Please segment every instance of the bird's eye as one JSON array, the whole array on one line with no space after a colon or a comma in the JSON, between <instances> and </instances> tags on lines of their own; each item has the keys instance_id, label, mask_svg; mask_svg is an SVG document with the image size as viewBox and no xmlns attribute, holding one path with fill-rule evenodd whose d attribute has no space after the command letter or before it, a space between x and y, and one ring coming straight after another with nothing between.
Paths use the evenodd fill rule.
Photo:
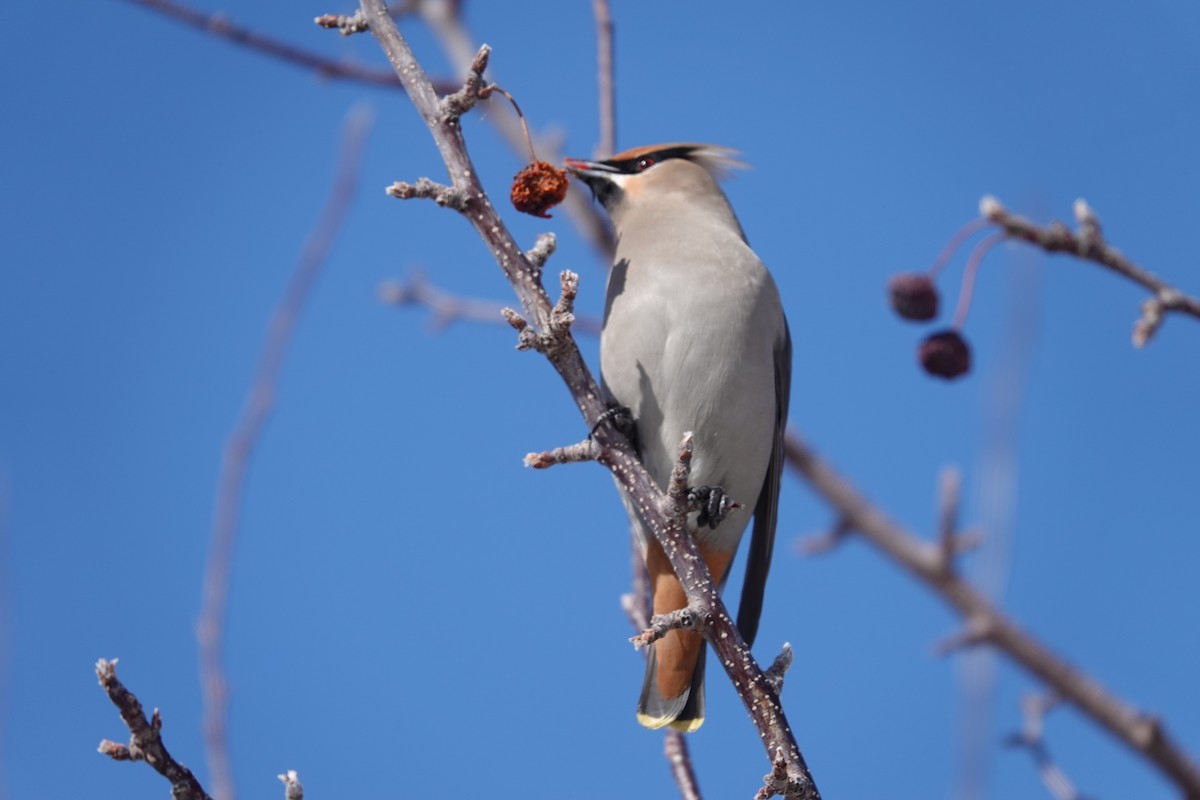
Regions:
<instances>
[{"instance_id":1,"label":"bird's eye","mask_svg":"<svg viewBox=\"0 0 1200 800\"><path fill-rule=\"evenodd\" d=\"M646 157L638 160L636 164L636 168L638 172L644 171L655 164L656 160L651 157Z\"/></svg>"}]
</instances>

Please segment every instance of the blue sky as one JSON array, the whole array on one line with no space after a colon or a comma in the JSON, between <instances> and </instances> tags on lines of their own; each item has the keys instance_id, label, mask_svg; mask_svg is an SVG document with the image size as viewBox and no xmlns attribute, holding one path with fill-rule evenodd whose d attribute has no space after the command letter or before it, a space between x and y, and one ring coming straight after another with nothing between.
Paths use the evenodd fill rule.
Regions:
<instances>
[{"instance_id":1,"label":"blue sky","mask_svg":"<svg viewBox=\"0 0 1200 800\"><path fill-rule=\"evenodd\" d=\"M277 408L252 462L237 549L227 644L235 768L242 796L276 796L276 773L297 768L311 797L435 796L485 785L493 797L673 797L659 738L632 718L642 667L617 601L629 582L626 524L610 480L595 464L532 472L520 464L525 452L579 440L586 430L552 371L537 355L516 353L510 328L464 324L435 332L424 312L381 305L377 285L420 268L437 287L506 305L512 296L484 247L451 211L385 197L387 183L444 174L425 128L399 93L324 80L196 33L122 2L65 3L61 22L5 27L4 65L3 266L0 270L0 600L4 606L0 666L0 797L164 797L163 780L146 767L106 763L94 745L123 731L90 672L97 657L120 657L119 673L147 706L163 708L168 747L205 777L194 634L221 447L241 407L269 316L324 201L345 114L364 103L376 114L352 214L306 309L283 373ZM889 275L926 266L987 193L1038 221L1069 217L1073 200L1086 197L1118 248L1187 291L1200 291L1191 239L1200 210L1200 9L1190 2L798 3L755 6L617 1L618 145L705 140L739 148L751 166L726 187L750 239L779 281L796 345L791 422L898 522L930 535L938 471L951 464L964 470L964 523L984 528L989 545L963 563L1018 622L1130 703L1162 716L1180 744L1200 753L1197 476L1200 325L1172 317L1144 351L1128 341L1144 293L1096 267L1007 245L987 258L967 328L977 369L955 385L925 378L912 361L922 330L893 318L882 299ZM821 558L796 558L795 542L829 527L832 514L790 477L757 653L768 662L784 640L799 648L784 704L825 797L960 797L968 677L988 668L933 653L957 622L937 599L857 539ZM590 2L466 3L471 34L493 46L493 77L516 97L535 128L562 136L567 154L589 156L598 137ZM1082 790L1099 797L1174 798L1173 788L1071 709L1048 718L1050 750ZM710 798L751 797L766 766L754 732L730 688L712 679L709 723L691 740L702 787ZM1017 700L1037 684L1001 659L983 721L987 769L980 797L1046 797L1027 756L999 745L1020 723ZM265 1L203 8L336 58L383 64L374 41L316 30L313 15L350 9ZM561 244L549 267L581 272L581 310L600 310L604 269L562 214L549 221L506 215L521 242L552 230ZM474 117L465 124L478 169L497 200L522 162ZM449 74L435 39L414 23L404 26L432 74ZM965 252L942 277L944 303L954 301Z\"/></svg>"}]
</instances>

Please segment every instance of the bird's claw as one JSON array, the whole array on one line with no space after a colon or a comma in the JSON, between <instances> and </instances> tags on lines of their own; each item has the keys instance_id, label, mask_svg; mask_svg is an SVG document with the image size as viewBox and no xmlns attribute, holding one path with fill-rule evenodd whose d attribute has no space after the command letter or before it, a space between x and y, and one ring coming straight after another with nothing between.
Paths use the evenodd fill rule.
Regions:
<instances>
[{"instance_id":1,"label":"bird's claw","mask_svg":"<svg viewBox=\"0 0 1200 800\"><path fill-rule=\"evenodd\" d=\"M699 504L698 526L716 529L725 518L730 510L739 506L725 492L722 487L701 486L701 487L689 490L689 501Z\"/></svg>"},{"instance_id":2,"label":"bird's claw","mask_svg":"<svg viewBox=\"0 0 1200 800\"><path fill-rule=\"evenodd\" d=\"M606 423L610 422L619 432L632 439L635 429L633 416L630 408L611 401L605 411L601 413L595 424L592 428L589 437L594 436L597 430Z\"/></svg>"}]
</instances>

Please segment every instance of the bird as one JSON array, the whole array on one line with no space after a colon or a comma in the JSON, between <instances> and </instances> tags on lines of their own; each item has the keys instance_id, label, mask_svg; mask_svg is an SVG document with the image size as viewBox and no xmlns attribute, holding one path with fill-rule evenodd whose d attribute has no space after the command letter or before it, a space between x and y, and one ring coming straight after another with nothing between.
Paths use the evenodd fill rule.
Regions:
<instances>
[{"instance_id":1,"label":"bird","mask_svg":"<svg viewBox=\"0 0 1200 800\"><path fill-rule=\"evenodd\" d=\"M565 159L567 170L590 189L611 220L616 244L608 279L600 347L601 385L613 408L627 409L632 418L632 441L651 478L665 491L685 431L695 434L690 479L702 508L689 516L689 529L713 578L724 587L739 543L754 518L737 621L742 636L751 646L757 633L777 521L791 374L791 337L776 282L751 247L719 181L740 164L733 149L694 142L640 146L603 160ZM704 639L699 633L676 629L652 644L636 716L642 726L693 732L704 722ZM654 534L640 522L629 497L620 490L647 568L654 615L686 607L685 593Z\"/></svg>"}]
</instances>

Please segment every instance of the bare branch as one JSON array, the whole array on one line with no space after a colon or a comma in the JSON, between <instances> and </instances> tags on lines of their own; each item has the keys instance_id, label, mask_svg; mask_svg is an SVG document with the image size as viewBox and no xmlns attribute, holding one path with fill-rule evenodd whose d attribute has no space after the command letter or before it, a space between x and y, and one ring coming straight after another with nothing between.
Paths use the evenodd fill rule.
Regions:
<instances>
[{"instance_id":1,"label":"bare branch","mask_svg":"<svg viewBox=\"0 0 1200 800\"><path fill-rule=\"evenodd\" d=\"M653 616L648 627L640 633L629 639L636 649L646 647L662 638L671 630L686 630L704 633L705 628L702 612L689 606L663 614Z\"/></svg>"},{"instance_id":2,"label":"bare branch","mask_svg":"<svg viewBox=\"0 0 1200 800\"><path fill-rule=\"evenodd\" d=\"M345 36L365 32L369 29L365 20L361 15L361 11L351 15L344 15L324 14L315 18L314 22L320 27L328 29L335 29ZM285 776L280 776L282 780Z\"/></svg>"},{"instance_id":3,"label":"bare branch","mask_svg":"<svg viewBox=\"0 0 1200 800\"><path fill-rule=\"evenodd\" d=\"M223 15L203 13L175 0L126 0L208 34L327 78L397 89L404 88L393 71L340 62L229 22ZM423 0L407 10L418 11L440 37L448 53L465 70L477 48L469 42L458 15L458 3L445 0ZM612 253L613 245L611 230L596 209L578 195L570 195L563 206L584 237L602 254ZM526 144L520 130L508 115L494 114L487 117L516 152L524 152ZM365 22L356 21L358 14L349 16L326 14L314 19L319 26L338 28L344 35L366 29ZM559 145L542 136L535 143L539 151L545 153L550 161L557 163L562 157ZM442 79L433 79L438 93L447 94L455 91L458 85Z\"/></svg>"},{"instance_id":4,"label":"bare branch","mask_svg":"<svg viewBox=\"0 0 1200 800\"><path fill-rule=\"evenodd\" d=\"M779 751L774 759L771 772L765 775L763 779L764 785L756 794L756 800L766 800L777 795L787 797L803 796L804 787L798 785L795 776L789 773L786 756L783 752Z\"/></svg>"},{"instance_id":5,"label":"bare branch","mask_svg":"<svg viewBox=\"0 0 1200 800\"><path fill-rule=\"evenodd\" d=\"M552 233L544 233L539 235L534 246L524 254L534 269L540 271L548 259L555 251L557 247L557 237Z\"/></svg>"},{"instance_id":6,"label":"bare branch","mask_svg":"<svg viewBox=\"0 0 1200 800\"><path fill-rule=\"evenodd\" d=\"M686 738L682 732L669 728L664 735L664 753L681 794L682 800L701 800L702 796L700 792L698 782L692 764Z\"/></svg>"},{"instance_id":7,"label":"bare branch","mask_svg":"<svg viewBox=\"0 0 1200 800\"><path fill-rule=\"evenodd\" d=\"M296 323L344 220L356 187L360 160L371 121L370 114L361 108L350 111L345 121L334 183L322 214L305 244L289 282L273 314L253 381L243 408L223 452L208 561L203 588L201 612L197 624L201 682L204 698L204 726L209 770L215 796L221 800L232 800L235 794L226 735L228 716L228 688L223 663L222 649L232 567L232 559L249 459L274 405L279 375Z\"/></svg>"},{"instance_id":8,"label":"bare branch","mask_svg":"<svg viewBox=\"0 0 1200 800\"><path fill-rule=\"evenodd\" d=\"M161 738L162 719L156 708L151 719L147 720L140 702L116 677L116 660L99 659L96 665L96 673L100 684L118 710L131 735L129 745L122 745L107 739L101 741L97 751L116 760L144 761L170 781L174 800L212 800L190 770L171 756Z\"/></svg>"},{"instance_id":9,"label":"bare branch","mask_svg":"<svg viewBox=\"0 0 1200 800\"><path fill-rule=\"evenodd\" d=\"M442 98L442 111L448 118L458 118L468 112L481 100L487 96L487 90L495 87L487 87L483 78L483 73L486 69L490 55L490 48L486 45L482 45L478 50L471 62L463 86L457 91Z\"/></svg>"},{"instance_id":10,"label":"bare branch","mask_svg":"<svg viewBox=\"0 0 1200 800\"><path fill-rule=\"evenodd\" d=\"M393 72L363 66L344 63L231 23L224 15L201 12L175 0L126 0L207 34L278 60L316 73L322 77L338 80L344 80L395 89L401 86Z\"/></svg>"},{"instance_id":11,"label":"bare branch","mask_svg":"<svg viewBox=\"0 0 1200 800\"><path fill-rule=\"evenodd\" d=\"M406 281L392 280L382 282L377 291L382 302L397 306L422 306L432 311L432 324L435 329L441 329L459 321L495 325L512 322L510 315L517 315L512 309L502 310L502 302L462 297L442 290L431 284L422 271L413 270ZM552 234L542 234L533 248L524 254L537 270L553 252L555 239ZM593 336L600 335L601 321L595 317L574 315L571 329L575 332ZM527 324L522 320L520 330Z\"/></svg>"},{"instance_id":12,"label":"bare branch","mask_svg":"<svg viewBox=\"0 0 1200 800\"><path fill-rule=\"evenodd\" d=\"M437 205L450 208L457 211L466 211L468 198L462 191L456 188L437 183L423 176L413 183L398 181L385 188L387 194L398 199L432 199Z\"/></svg>"},{"instance_id":13,"label":"bare branch","mask_svg":"<svg viewBox=\"0 0 1200 800\"><path fill-rule=\"evenodd\" d=\"M1105 241L1097 215L1082 198L1076 201L1074 211L1081 230L1077 234L1059 221L1043 227L1010 212L995 197L985 196L980 203L980 213L986 219L1004 228L1007 235L1033 244L1050 253L1067 253L1103 266L1149 290L1153 295L1143 306L1141 318L1135 323L1132 338L1136 347L1143 347L1156 332L1168 312L1178 312L1200 319L1200 299L1187 295L1133 262Z\"/></svg>"},{"instance_id":14,"label":"bare branch","mask_svg":"<svg viewBox=\"0 0 1200 800\"><path fill-rule=\"evenodd\" d=\"M599 139L595 155L599 158L607 158L615 154L616 146L615 120L614 25L608 0L593 0L593 8L596 24L598 87L599 109Z\"/></svg>"},{"instance_id":15,"label":"bare branch","mask_svg":"<svg viewBox=\"0 0 1200 800\"><path fill-rule=\"evenodd\" d=\"M421 0L415 9L438 37L450 59L460 71L466 72L479 46L468 33L463 24L458 3L447 0ZM605 260L615 247L611 229L600 212L581 193L569 192L562 207L582 235ZM487 114L487 120L501 135L514 153L524 154L528 146L522 126L508 113ZM533 141L533 148L548 162L556 164L562 162L561 144L545 136L536 136Z\"/></svg>"},{"instance_id":16,"label":"bare branch","mask_svg":"<svg viewBox=\"0 0 1200 800\"><path fill-rule=\"evenodd\" d=\"M953 571L956 547L959 505L961 486L961 476L958 471L952 468L948 468L942 472L940 480L940 489L941 503L939 516L938 535L942 568L947 571Z\"/></svg>"},{"instance_id":17,"label":"bare branch","mask_svg":"<svg viewBox=\"0 0 1200 800\"><path fill-rule=\"evenodd\" d=\"M525 466L537 469L544 469L559 464L584 462L597 460L600 453L600 446L590 437L581 442L568 446L555 448L551 450L527 454L524 459Z\"/></svg>"},{"instance_id":18,"label":"bare branch","mask_svg":"<svg viewBox=\"0 0 1200 800\"><path fill-rule=\"evenodd\" d=\"M940 656L946 656L958 651L979 646L990 642L995 630L993 617L985 615L968 618L962 629L939 642L934 647L934 652Z\"/></svg>"},{"instance_id":19,"label":"bare branch","mask_svg":"<svg viewBox=\"0 0 1200 800\"><path fill-rule=\"evenodd\" d=\"M1006 742L1009 746L1024 749L1030 753L1043 783L1055 800L1086 800L1074 786L1065 773L1052 758L1044 739L1044 718L1059 702L1059 698L1053 694L1046 696L1027 694L1021 702L1024 719L1023 730L1007 737Z\"/></svg>"},{"instance_id":20,"label":"bare branch","mask_svg":"<svg viewBox=\"0 0 1200 800\"><path fill-rule=\"evenodd\" d=\"M688 480L690 476L691 463L694 452L694 433L688 430L684 435L680 445L677 459L669 478L666 494L661 500L661 509L668 525L674 527L687 530L687 517L690 512L696 510L690 497Z\"/></svg>"},{"instance_id":21,"label":"bare branch","mask_svg":"<svg viewBox=\"0 0 1200 800\"><path fill-rule=\"evenodd\" d=\"M965 633L954 641L956 646L985 642L999 649L1131 749L1154 765L1190 798L1200 798L1200 769L1172 740L1160 720L1140 712L1113 695L1087 675L1069 665L1029 634L1019 628L978 592L959 577L942 569L938 551L891 521L791 431L785 442L787 464L843 517L849 530L858 532L893 560L899 563L969 622Z\"/></svg>"},{"instance_id":22,"label":"bare branch","mask_svg":"<svg viewBox=\"0 0 1200 800\"><path fill-rule=\"evenodd\" d=\"M277 776L285 785L285 800L303 800L303 788L298 777L298 773L294 770L289 770L288 772Z\"/></svg>"},{"instance_id":23,"label":"bare branch","mask_svg":"<svg viewBox=\"0 0 1200 800\"><path fill-rule=\"evenodd\" d=\"M650 626L651 613L649 579L639 541L636 532L631 528L630 532L631 556L630 560L631 572L631 591L621 597L621 604L635 630L641 631Z\"/></svg>"},{"instance_id":24,"label":"bare branch","mask_svg":"<svg viewBox=\"0 0 1200 800\"><path fill-rule=\"evenodd\" d=\"M845 540L852 530L847 520L841 516L827 533L803 538L797 543L796 551L799 556L811 556L824 554L833 551Z\"/></svg>"},{"instance_id":25,"label":"bare branch","mask_svg":"<svg viewBox=\"0 0 1200 800\"><path fill-rule=\"evenodd\" d=\"M442 290L431 284L425 274L416 270L411 273L406 281L391 280L383 282L378 289L379 298L384 302L396 306L423 306L432 312L432 324L435 329L441 329L459 321L495 325L512 322L501 311L502 302L462 297ZM596 317L576 315L571 326L573 331L593 336L600 334L601 322ZM525 254L535 265L538 258L548 258L549 252L542 253L536 246ZM544 240L539 237L539 245Z\"/></svg>"},{"instance_id":26,"label":"bare branch","mask_svg":"<svg viewBox=\"0 0 1200 800\"><path fill-rule=\"evenodd\" d=\"M405 281L389 280L379 285L378 294L383 302L397 306L424 306L432 312L432 326L437 329L444 328L457 321L464 320L489 324L499 324L504 321L499 313L500 303L457 297L444 292L431 285L421 271L414 270Z\"/></svg>"},{"instance_id":27,"label":"bare branch","mask_svg":"<svg viewBox=\"0 0 1200 800\"><path fill-rule=\"evenodd\" d=\"M794 653L790 643L784 643L781 651L767 670L765 675L777 694L782 694L783 684L787 670L791 667L794 660Z\"/></svg>"},{"instance_id":28,"label":"bare branch","mask_svg":"<svg viewBox=\"0 0 1200 800\"><path fill-rule=\"evenodd\" d=\"M971 303L976 276L985 256L992 248L1003 240L1005 234L997 232L988 236L975 247L969 256L963 274L959 298L954 317L951 326L956 331L962 331Z\"/></svg>"}]
</instances>

